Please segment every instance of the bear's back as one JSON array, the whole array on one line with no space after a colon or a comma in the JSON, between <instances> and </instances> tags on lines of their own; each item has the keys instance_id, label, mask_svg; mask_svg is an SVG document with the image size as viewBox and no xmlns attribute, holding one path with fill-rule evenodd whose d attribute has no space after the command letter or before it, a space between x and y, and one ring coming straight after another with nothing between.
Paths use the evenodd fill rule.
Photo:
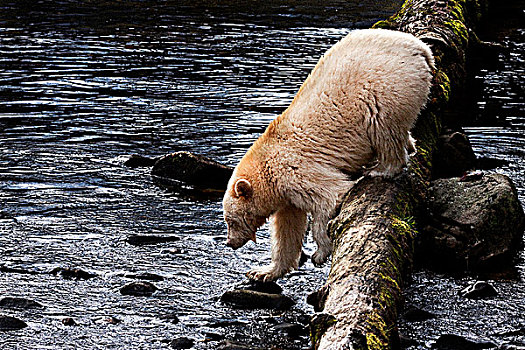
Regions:
<instances>
[{"instance_id":1,"label":"bear's back","mask_svg":"<svg viewBox=\"0 0 525 350\"><path fill-rule=\"evenodd\" d=\"M283 114L283 118L296 125L300 125L306 128L324 123L332 123L335 128L341 128L349 123L360 122L372 108L372 113L380 113L393 119L408 118L412 124L422 105L426 102L431 80L431 70L433 66L433 59L430 48L410 34L395 31L375 29L353 31L326 52L302 86L289 107Z\"/></svg>"}]
</instances>

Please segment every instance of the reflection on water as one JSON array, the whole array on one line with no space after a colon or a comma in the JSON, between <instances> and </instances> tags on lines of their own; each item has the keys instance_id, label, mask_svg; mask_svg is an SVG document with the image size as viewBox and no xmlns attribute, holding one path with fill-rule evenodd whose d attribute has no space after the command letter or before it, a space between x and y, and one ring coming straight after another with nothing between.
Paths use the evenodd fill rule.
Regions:
<instances>
[{"instance_id":1,"label":"reflection on water","mask_svg":"<svg viewBox=\"0 0 525 350\"><path fill-rule=\"evenodd\" d=\"M194 348L216 348L217 342L204 342L207 332L257 345L266 342L295 350L308 346L308 338L292 339L271 330L273 319L294 318L313 311L305 302L306 295L322 285L328 269L315 269L310 263L279 283L299 303L285 316L265 311L242 311L223 306L215 300L229 285L242 281L245 270L269 260L268 232L263 230L257 246L251 245L236 252L224 248L225 233L219 200L197 200L156 188L145 169L127 169L121 164L133 153L155 156L179 150L203 154L233 166L272 118L286 107L322 52L353 28L365 27L395 11L400 1L369 1L354 3L345 0L240 2L234 1L61 1L4 1L0 3L0 214L0 266L27 270L34 274L0 273L0 294L35 299L47 307L42 311L1 310L28 321L28 329L2 334L2 346L9 348L159 348L175 337L186 336L199 340ZM499 129L468 128L477 152L511 160L508 168L498 170L509 173L520 187L520 196L524 199L523 168L523 114L512 126ZM122 296L118 289L131 280L122 276L130 272L153 272L165 278L156 284L160 289L151 299ZM432 339L451 319L471 328L464 315L436 302L448 318L428 327L401 326L405 332L420 340ZM515 316L520 323L519 304L509 314L500 309L511 306L506 299L516 303L522 283L508 282L500 299L486 303L506 317ZM130 234L159 234L180 236L180 241L147 246L131 246L124 241ZM463 284L459 281L416 275L413 298L423 296L435 301L440 297L417 286ZM45 273L58 266L78 267L97 274L97 278L76 281ZM245 322L245 329L212 326L219 320ZM59 322L66 316L74 317L79 326L70 328ZM506 329L511 326L497 318L490 325ZM523 111L523 95L511 99ZM113 325L104 320L112 315L123 322ZM166 316L178 316L179 323L167 321ZM518 73L517 66L507 70ZM494 72L496 84L500 73Z\"/></svg>"}]
</instances>

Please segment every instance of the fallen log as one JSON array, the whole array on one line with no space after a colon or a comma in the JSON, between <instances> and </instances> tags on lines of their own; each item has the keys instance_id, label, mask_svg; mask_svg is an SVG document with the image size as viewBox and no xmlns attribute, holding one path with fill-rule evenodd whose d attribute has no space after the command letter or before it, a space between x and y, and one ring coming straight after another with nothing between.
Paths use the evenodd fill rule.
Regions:
<instances>
[{"instance_id":1,"label":"fallen log","mask_svg":"<svg viewBox=\"0 0 525 350\"><path fill-rule=\"evenodd\" d=\"M311 324L311 337L315 349L390 349L399 347L396 320L402 297L401 292L406 273L412 265L414 240L417 234L415 219L426 195L429 185L432 163L432 152L435 147L441 127L441 114L451 99L461 88L461 82L465 81L467 52L471 42L478 41L473 32L485 8L484 1L468 0L407 0L398 13L387 20L376 23L375 27L400 30L414 34L432 47L436 62L433 85L429 102L419 118L413 132L417 142L417 152L406 172L391 180L372 178L361 179L350 191L345 198L338 215L328 226L334 246L331 270L326 283L316 294L310 297L316 310L323 312L313 316Z\"/></svg>"}]
</instances>

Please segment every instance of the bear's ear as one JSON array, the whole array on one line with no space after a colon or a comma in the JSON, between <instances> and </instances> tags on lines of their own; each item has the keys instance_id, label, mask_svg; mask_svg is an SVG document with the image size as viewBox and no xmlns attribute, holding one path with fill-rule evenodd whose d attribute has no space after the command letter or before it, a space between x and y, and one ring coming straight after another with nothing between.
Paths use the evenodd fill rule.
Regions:
<instances>
[{"instance_id":1,"label":"bear's ear","mask_svg":"<svg viewBox=\"0 0 525 350\"><path fill-rule=\"evenodd\" d=\"M242 197L246 199L250 198L252 194L253 190L251 185L249 181L245 179L240 179L236 181L234 186L234 190L236 197Z\"/></svg>"}]
</instances>

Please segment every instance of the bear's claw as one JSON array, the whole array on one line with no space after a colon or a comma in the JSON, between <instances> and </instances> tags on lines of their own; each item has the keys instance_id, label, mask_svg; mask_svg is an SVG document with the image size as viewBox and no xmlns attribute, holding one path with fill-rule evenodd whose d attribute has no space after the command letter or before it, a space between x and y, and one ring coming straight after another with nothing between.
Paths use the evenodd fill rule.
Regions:
<instances>
[{"instance_id":1,"label":"bear's claw","mask_svg":"<svg viewBox=\"0 0 525 350\"><path fill-rule=\"evenodd\" d=\"M323 265L327 260L330 254L330 252L320 251L322 250L318 250L312 255L311 260L314 265L314 266L319 267L323 266Z\"/></svg>"},{"instance_id":2,"label":"bear's claw","mask_svg":"<svg viewBox=\"0 0 525 350\"><path fill-rule=\"evenodd\" d=\"M275 281L276 280L284 275L284 273L277 269L272 266L266 266L256 269L254 269L246 273L246 275L248 278L256 281L265 282Z\"/></svg>"}]
</instances>

